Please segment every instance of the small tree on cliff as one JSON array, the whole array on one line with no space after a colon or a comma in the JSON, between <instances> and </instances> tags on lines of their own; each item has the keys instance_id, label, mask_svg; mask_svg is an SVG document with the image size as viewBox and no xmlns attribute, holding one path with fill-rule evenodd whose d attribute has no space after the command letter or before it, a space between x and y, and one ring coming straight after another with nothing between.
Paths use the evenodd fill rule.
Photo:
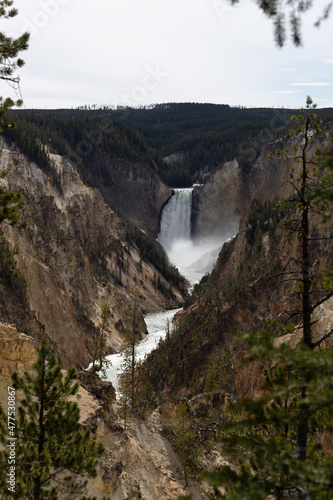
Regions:
<instances>
[{"instance_id":1,"label":"small tree on cliff","mask_svg":"<svg viewBox=\"0 0 333 500\"><path fill-rule=\"evenodd\" d=\"M107 302L103 302L101 309L101 318L99 323L95 330L94 335L94 353L92 369L93 372L100 371L105 375L106 369L111 366L111 362L106 358L106 334L109 329L108 326L108 321L111 314L110 304Z\"/></svg>"},{"instance_id":2,"label":"small tree on cliff","mask_svg":"<svg viewBox=\"0 0 333 500\"><path fill-rule=\"evenodd\" d=\"M35 374L31 375L27 373L21 378L15 373L12 377L14 390L23 392L23 398L16 412L16 420L14 430L15 437L16 473L16 481L14 497L33 500L50 499L54 500L58 498L59 483L66 489L68 495L81 491L85 484L74 475L96 476L97 457L103 452L103 446L91 440L89 430L82 431L79 421L80 413L77 403L69 401L68 398L77 392L79 385L76 381L78 376L74 368L69 369L65 378L55 356L51 350L51 346L44 341L38 351L38 359L35 365ZM1 498L6 498L7 489L2 483L2 493ZM8 451L1 457L6 461L8 457Z\"/></svg>"},{"instance_id":3,"label":"small tree on cliff","mask_svg":"<svg viewBox=\"0 0 333 500\"><path fill-rule=\"evenodd\" d=\"M123 371L120 377L123 379L121 385L122 398L126 408L129 402L132 411L134 411L136 399L135 382L135 375L137 364L137 357L136 348L141 339L140 328L140 312L139 303L140 291L137 286L133 286L130 293L130 303L127 309L126 318L127 325L124 334L124 342L121 350L124 360L122 365Z\"/></svg>"},{"instance_id":4,"label":"small tree on cliff","mask_svg":"<svg viewBox=\"0 0 333 500\"><path fill-rule=\"evenodd\" d=\"M291 169L289 180L295 191L292 201L296 212L284 223L289 231L296 231L299 244L297 258L292 258L283 274L284 280L296 283L291 293L292 313L298 320L302 334L301 343L294 349L285 343L276 349L272 334L262 332L258 339L250 335L242 335L242 339L251 345L249 361L269 361L270 365L264 372L264 396L255 400L244 400L235 407L230 416L230 425L225 427L223 439L226 452L235 465L234 469L224 466L218 474L205 474L214 484L217 497L223 497L217 487L221 486L226 490L225 498L234 499L264 500L270 495L277 499L294 498L305 500L331 498L327 493L333 489L333 457L323 445L322 441L324 431L333 431L333 349L319 349L333 333L332 327L318 339L314 326L315 322L313 316L318 307L333 296L331 280L324 277L321 281L314 263L312 249L317 237L317 226L312 221L314 214L321 210L323 196L319 196L317 163L319 152L312 158L309 153L309 144L313 138L320 135L320 122L314 113L312 99L307 98L307 112L302 111L298 117L293 117L293 122L298 124L297 132L298 136L291 155L297 167ZM275 152L279 158L290 157L290 149Z\"/></svg>"},{"instance_id":5,"label":"small tree on cliff","mask_svg":"<svg viewBox=\"0 0 333 500\"><path fill-rule=\"evenodd\" d=\"M177 411L177 429L173 445L180 458L180 460L183 466L184 478L187 487L188 485L188 476L197 472L198 464L198 460L202 452L198 437L191 428L189 414L188 414L186 402L182 402Z\"/></svg>"}]
</instances>

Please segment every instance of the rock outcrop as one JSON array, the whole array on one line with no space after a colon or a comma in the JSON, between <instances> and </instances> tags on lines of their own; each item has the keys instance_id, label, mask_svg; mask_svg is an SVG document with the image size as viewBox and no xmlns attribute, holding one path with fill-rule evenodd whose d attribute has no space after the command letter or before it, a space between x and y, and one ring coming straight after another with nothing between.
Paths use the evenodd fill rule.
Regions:
<instances>
[{"instance_id":1,"label":"rock outcrop","mask_svg":"<svg viewBox=\"0 0 333 500\"><path fill-rule=\"evenodd\" d=\"M4 409L7 409L8 397L8 387L12 385L11 376L15 371L21 376L26 372L32 372L34 364L37 360L36 348L37 344L33 338L17 331L17 329L12 325L0 323L0 402Z\"/></svg>"},{"instance_id":2,"label":"rock outcrop","mask_svg":"<svg viewBox=\"0 0 333 500\"><path fill-rule=\"evenodd\" d=\"M110 382L102 382L97 375L87 372L79 372L80 386L78 392L70 398L78 403L80 410L80 422L84 428L89 428L94 439L104 444L105 451L98 464L96 478L88 478L85 494L101 498L105 496L118 500L129 498L136 500L176 499L181 495L192 495L193 500L209 500L214 498L209 484L191 480L189 486L185 485L182 466L171 444L176 424L176 413L179 403L167 402L153 412L145 421L134 417L128 417L126 431L124 424L122 410L115 400L115 392ZM1 323L0 328L0 399L3 409L7 407L7 389L11 384L11 374L16 372L20 375L27 371L33 374L33 365L37 360L35 339L18 332L14 326ZM205 394L188 401L193 428L198 435L208 431L215 432L228 402L223 394ZM211 447L210 451L203 454L201 461L201 468L215 470L224 463L217 449ZM67 494L58 483L60 500L67 500ZM168 427L171 441L164 436ZM20 395L16 393L16 404L19 405Z\"/></svg>"},{"instance_id":3,"label":"rock outcrop","mask_svg":"<svg viewBox=\"0 0 333 500\"><path fill-rule=\"evenodd\" d=\"M220 241L225 240L234 235L238 232L239 222L241 215L247 202L247 198L245 195L240 166L236 160L226 163L212 175L204 185L195 187L193 193L192 218L192 231L194 239L215 239Z\"/></svg>"},{"instance_id":4,"label":"rock outcrop","mask_svg":"<svg viewBox=\"0 0 333 500\"><path fill-rule=\"evenodd\" d=\"M164 500L176 499L181 495L191 495L194 500L212 500L214 497L211 486L207 483L190 479L188 487L185 483L182 464L172 447L172 435L171 440L167 438L165 429L166 421L170 424L169 429L176 426L176 413L179 403L169 402L154 411L145 421L135 418L130 418L125 431L121 408L117 404L113 405L106 419L106 414L98 420L98 424L94 431L96 437L103 442L106 448L106 452L99 465L97 478L88 481L87 494L99 498L103 495L109 496L114 500L124 500L125 498L151 500L159 499ZM225 399L215 395L215 402L212 401L213 395L201 395L200 401L187 401L192 412L191 419L194 431L199 433L203 426L202 422L217 430L218 420L213 420L217 413L221 416L225 407ZM220 455L218 445L211 443L211 450L202 453L199 466L203 470L217 470L225 462Z\"/></svg>"}]
</instances>

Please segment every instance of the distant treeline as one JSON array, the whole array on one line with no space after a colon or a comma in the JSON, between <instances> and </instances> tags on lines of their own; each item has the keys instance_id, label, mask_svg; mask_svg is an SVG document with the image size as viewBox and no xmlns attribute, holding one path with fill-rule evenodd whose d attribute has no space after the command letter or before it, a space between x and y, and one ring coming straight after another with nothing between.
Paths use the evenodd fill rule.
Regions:
<instances>
[{"instance_id":1,"label":"distant treeline","mask_svg":"<svg viewBox=\"0 0 333 500\"><path fill-rule=\"evenodd\" d=\"M192 185L194 181L201 181L205 175L225 162L236 158L244 167L255 159L260 153L262 146L288 133L289 118L296 111L270 108L246 108L224 105L185 103L171 103L139 108L114 108L91 106L68 110L19 110L9 117L18 123L16 129L4 132L7 136L14 140L24 153L37 163L46 162L41 144L46 144L50 150L66 156L74 162L84 177L87 173L91 157L98 151L135 162L139 162L157 173L164 182L171 187L184 187ZM332 116L332 109L317 110L325 120ZM175 155L166 162L162 159L171 155Z\"/></svg>"}]
</instances>

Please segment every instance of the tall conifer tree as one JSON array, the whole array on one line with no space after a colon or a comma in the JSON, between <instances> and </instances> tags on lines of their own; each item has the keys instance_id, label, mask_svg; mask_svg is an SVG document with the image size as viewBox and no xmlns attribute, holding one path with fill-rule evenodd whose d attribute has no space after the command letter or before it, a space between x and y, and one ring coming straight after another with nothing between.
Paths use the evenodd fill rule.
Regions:
<instances>
[{"instance_id":1,"label":"tall conifer tree","mask_svg":"<svg viewBox=\"0 0 333 500\"><path fill-rule=\"evenodd\" d=\"M78 404L68 399L77 392L79 385L76 381L78 376L74 368L69 369L64 377L56 356L47 342L43 341L38 351L38 359L35 365L35 374L31 375L26 372L23 378L13 373L13 388L19 393L23 393L23 398L19 404L15 426L16 483L15 491L10 497L29 500L58 499L59 485L70 495L83 491L86 482L81 480L80 476L96 476L97 457L103 452L103 446L90 439L90 430L83 431L79 421L80 413ZM8 451L2 454L2 466L5 471L8 457ZM2 483L2 498L6 498L7 487Z\"/></svg>"},{"instance_id":2,"label":"tall conifer tree","mask_svg":"<svg viewBox=\"0 0 333 500\"><path fill-rule=\"evenodd\" d=\"M302 333L301 341L295 349L284 343L277 349L274 344L274 336L264 331L257 338L249 334L240 336L251 345L249 361L268 361L269 365L264 374L263 397L243 401L230 410L230 424L223 429L224 450L234 467L224 466L219 473L205 475L214 485L217 498L263 500L267 498L282 499L321 500L333 498L333 456L323 444L324 432L333 430L333 349L321 349L323 344L333 333L332 327L319 338L315 331L314 312L333 295L331 280L329 276L320 280L314 261L312 250L318 234L316 225L313 221L314 214L320 212L323 197L329 200L327 184L323 196L318 181L317 161L320 156L317 149L315 158L310 156L309 148L310 142L321 134L320 122L314 112L312 100L308 96L306 110L292 118L298 129L290 134L295 136L295 143L292 150L276 151L279 158L291 157L297 166L290 171L289 182L294 186L294 195L291 201L295 207L295 214L284 223L288 231L296 231L298 240L298 256L289 260L290 267L283 274L283 278L295 282L295 288L291 290L294 313L299 319L298 327ZM223 496L219 487L226 491Z\"/></svg>"}]
</instances>

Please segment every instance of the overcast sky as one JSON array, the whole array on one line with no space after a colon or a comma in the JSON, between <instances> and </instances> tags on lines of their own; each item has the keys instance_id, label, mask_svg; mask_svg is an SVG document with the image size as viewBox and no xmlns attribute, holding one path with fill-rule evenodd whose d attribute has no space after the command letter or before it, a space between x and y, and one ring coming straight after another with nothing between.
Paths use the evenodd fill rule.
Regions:
<instances>
[{"instance_id":1,"label":"overcast sky","mask_svg":"<svg viewBox=\"0 0 333 500\"><path fill-rule=\"evenodd\" d=\"M324 0L315 0L316 8L306 15L303 26L304 40L303 48L295 48L290 41L282 50L275 46L271 21L264 16L252 0L241 0L237 6L231 7L226 0L88 0L15 0L14 4L20 11L15 19L2 21L0 30L14 36L29 30L31 37L29 50L21 54L27 64L20 70L22 94L26 108L68 108L88 104L106 104L137 105L167 102L206 102L250 106L301 107L305 102L306 95L310 94L320 107L333 106L333 16L318 29L313 24L325 4ZM2 84L0 95L9 95L11 91Z\"/></svg>"}]
</instances>

